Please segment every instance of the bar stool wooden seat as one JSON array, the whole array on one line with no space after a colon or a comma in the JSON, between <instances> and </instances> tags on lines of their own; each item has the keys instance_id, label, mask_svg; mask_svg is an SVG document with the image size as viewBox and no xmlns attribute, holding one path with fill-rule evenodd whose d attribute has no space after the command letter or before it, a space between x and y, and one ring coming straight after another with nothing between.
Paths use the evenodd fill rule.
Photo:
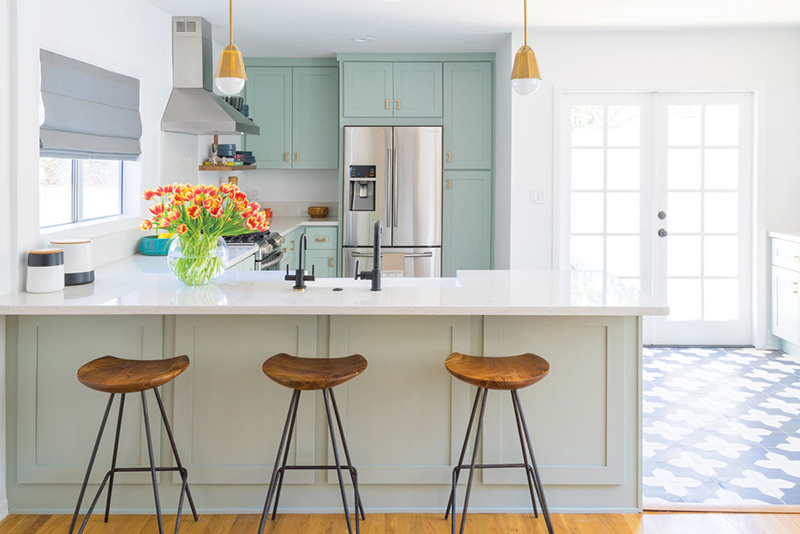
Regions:
<instances>
[{"instance_id":1,"label":"bar stool wooden seat","mask_svg":"<svg viewBox=\"0 0 800 534\"><path fill-rule=\"evenodd\" d=\"M69 534L73 533L102 437L115 395L120 394L119 412L112 456L111 468L104 477L77 533L83 532L106 483L108 483L108 489L104 521L108 522L115 472L151 472L155 505L160 534L164 533L159 495L156 477L156 472L178 471L181 475L182 483L175 528L177 534L180 526L184 496L187 496L195 521L198 517L193 499L187 482L188 472L182 465L158 388L172 380L188 368L190 362L186 355L173 358L161 360L131 360L108 356L101 357L85 364L77 372L78 380L87 387L110 395L71 522ZM150 463L150 467L117 467L116 464L125 397L129 393L141 393L144 420ZM145 391L153 389L169 439L175 459L176 467L155 467L154 454Z\"/></svg>"},{"instance_id":2,"label":"bar stool wooden seat","mask_svg":"<svg viewBox=\"0 0 800 534\"><path fill-rule=\"evenodd\" d=\"M367 361L362 355L352 355L347 357L324 359L294 357L287 354L278 354L266 360L262 366L263 372L272 380L283 386L294 390L278 450L260 523L258 533L263 534L273 495L275 500L271 518L275 520L285 471L290 470L327 470L336 469L338 477L345 516L349 533L353 534L342 473L343 468L349 471L354 488L356 534L360 533L360 519L366 519L359 492L357 471L352 463L334 393L332 388L348 381L361 374L367 367ZM301 392L322 390L335 462L334 466L286 466ZM337 444L330 407L332 404L347 463L343 467L340 462Z\"/></svg>"},{"instance_id":3,"label":"bar stool wooden seat","mask_svg":"<svg viewBox=\"0 0 800 534\"><path fill-rule=\"evenodd\" d=\"M467 513L474 475L476 469L500 468L525 468L535 518L539 518L534 494L538 495L545 521L549 534L554 533L527 426L517 390L537 383L547 375L550 367L547 361L539 356L530 353L516 356L502 357L475 357L453 352L445 361L446 368L455 377L478 388L458 463L453 471L451 492L445 518L452 512L451 523L451 534L455 534L456 524L455 514L457 482L461 469L470 469L459 533L464 534ZM476 464L477 452L483 426L487 395L489 390L510 391L523 458L523 463L513 464ZM480 409L471 463L467 466L463 465L465 455L471 431L479 403Z\"/></svg>"}]
</instances>

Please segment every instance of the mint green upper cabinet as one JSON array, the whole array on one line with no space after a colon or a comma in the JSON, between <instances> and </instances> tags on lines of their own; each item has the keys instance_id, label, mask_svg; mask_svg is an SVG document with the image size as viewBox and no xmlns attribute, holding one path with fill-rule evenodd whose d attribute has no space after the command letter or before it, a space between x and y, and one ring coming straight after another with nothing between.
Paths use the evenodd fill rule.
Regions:
<instances>
[{"instance_id":1,"label":"mint green upper cabinet","mask_svg":"<svg viewBox=\"0 0 800 534\"><path fill-rule=\"evenodd\" d=\"M339 147L338 124L339 117L338 102L338 69L334 67L294 67L293 72L293 90L292 169L338 169Z\"/></svg>"},{"instance_id":2,"label":"mint green upper cabinet","mask_svg":"<svg viewBox=\"0 0 800 534\"><path fill-rule=\"evenodd\" d=\"M492 169L492 64L488 62L444 63L444 141L445 159L444 168L448 170L463 169Z\"/></svg>"},{"instance_id":3,"label":"mint green upper cabinet","mask_svg":"<svg viewBox=\"0 0 800 534\"><path fill-rule=\"evenodd\" d=\"M442 117L442 63L422 62L410 63L394 63L394 117Z\"/></svg>"},{"instance_id":4,"label":"mint green upper cabinet","mask_svg":"<svg viewBox=\"0 0 800 534\"><path fill-rule=\"evenodd\" d=\"M393 117L393 64L384 62L345 62L344 67L344 117Z\"/></svg>"},{"instance_id":5,"label":"mint green upper cabinet","mask_svg":"<svg viewBox=\"0 0 800 534\"><path fill-rule=\"evenodd\" d=\"M260 126L260 135L248 135L245 139L246 150L253 151L259 168L268 169L291 169L292 135L292 68L272 67L250 67L248 71L248 79L245 90L245 96L254 122Z\"/></svg>"},{"instance_id":6,"label":"mint green upper cabinet","mask_svg":"<svg viewBox=\"0 0 800 534\"><path fill-rule=\"evenodd\" d=\"M443 276L450 277L455 276L458 270L491 270L491 251L492 247L491 234L492 213L491 209L492 201L492 173L488 171L448 171L444 173L445 185L443 200L443 227L442 262Z\"/></svg>"}]
</instances>

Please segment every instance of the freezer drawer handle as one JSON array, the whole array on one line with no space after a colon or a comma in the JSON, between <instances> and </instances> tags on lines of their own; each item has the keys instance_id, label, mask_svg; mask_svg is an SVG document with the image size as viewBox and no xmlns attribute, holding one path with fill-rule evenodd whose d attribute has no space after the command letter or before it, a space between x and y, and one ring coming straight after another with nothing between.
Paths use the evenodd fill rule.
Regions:
<instances>
[{"instance_id":1,"label":"freezer drawer handle","mask_svg":"<svg viewBox=\"0 0 800 534\"><path fill-rule=\"evenodd\" d=\"M423 252L421 253L403 253L403 256L407 258L426 258L433 257L433 252ZM354 258L373 258L373 253L352 252L351 255ZM386 253L381 253L382 257Z\"/></svg>"}]
</instances>

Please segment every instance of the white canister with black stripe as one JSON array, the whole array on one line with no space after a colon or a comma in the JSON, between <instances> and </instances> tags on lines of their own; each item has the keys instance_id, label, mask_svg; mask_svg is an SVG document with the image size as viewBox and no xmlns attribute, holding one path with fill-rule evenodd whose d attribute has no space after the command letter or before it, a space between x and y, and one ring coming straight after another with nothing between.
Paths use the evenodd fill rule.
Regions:
<instances>
[{"instance_id":1,"label":"white canister with black stripe","mask_svg":"<svg viewBox=\"0 0 800 534\"><path fill-rule=\"evenodd\" d=\"M64 260L65 286L79 285L94 282L95 278L93 259L93 248L91 240L81 239L75 240L65 240L51 241L49 247L62 249L64 253Z\"/></svg>"},{"instance_id":2,"label":"white canister with black stripe","mask_svg":"<svg viewBox=\"0 0 800 534\"><path fill-rule=\"evenodd\" d=\"M28 252L27 268L26 291L30 293L46 293L59 291L63 290L65 285L64 266L64 252L60 249L41 249L39 250L32 250Z\"/></svg>"}]
</instances>

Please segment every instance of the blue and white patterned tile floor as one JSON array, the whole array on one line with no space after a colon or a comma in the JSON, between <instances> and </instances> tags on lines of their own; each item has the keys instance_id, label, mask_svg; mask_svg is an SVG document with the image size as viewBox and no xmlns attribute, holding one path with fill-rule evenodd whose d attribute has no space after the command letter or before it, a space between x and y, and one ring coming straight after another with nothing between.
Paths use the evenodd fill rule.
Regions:
<instances>
[{"instance_id":1,"label":"blue and white patterned tile floor","mask_svg":"<svg viewBox=\"0 0 800 534\"><path fill-rule=\"evenodd\" d=\"M644 384L644 467L643 488L646 508L680 509L688 504L715 507L761 508L769 506L800 505L800 365L781 352L750 349L668 348L646 348L644 352L643 372Z\"/></svg>"}]
</instances>

